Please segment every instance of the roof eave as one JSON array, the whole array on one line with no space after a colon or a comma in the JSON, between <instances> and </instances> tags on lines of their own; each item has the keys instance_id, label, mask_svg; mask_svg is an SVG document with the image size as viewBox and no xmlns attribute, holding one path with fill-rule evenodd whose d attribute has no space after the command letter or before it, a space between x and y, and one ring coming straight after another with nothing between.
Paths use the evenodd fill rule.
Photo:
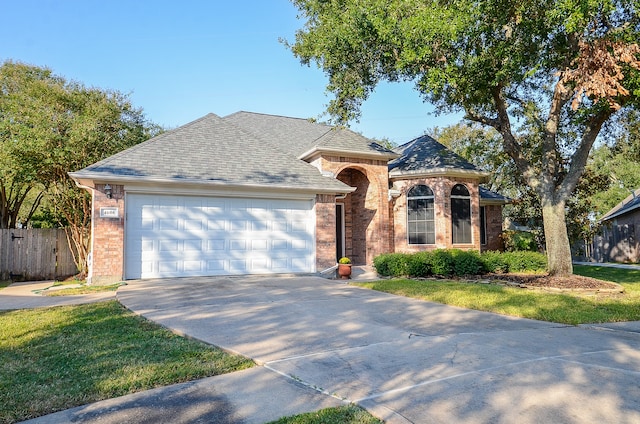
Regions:
<instances>
[{"instance_id":1,"label":"roof eave","mask_svg":"<svg viewBox=\"0 0 640 424\"><path fill-rule=\"evenodd\" d=\"M357 189L341 183L344 187L329 187L329 185L333 185L337 180L327 177L331 184L317 185L298 186L283 184L262 184L240 183L231 183L227 181L217 181L186 178L182 179L155 177L147 177L125 176L114 174L83 172L72 172L68 174L80 187L94 189L96 183L107 183L123 185L128 184L154 184L177 185L185 185L230 190L260 190L276 192L285 191L304 193L329 194L349 194Z\"/></svg>"},{"instance_id":2,"label":"roof eave","mask_svg":"<svg viewBox=\"0 0 640 424\"><path fill-rule=\"evenodd\" d=\"M481 197L480 200L480 205L482 206L497 205L503 205L513 203L513 200L508 198L502 199L486 199Z\"/></svg>"},{"instance_id":3,"label":"roof eave","mask_svg":"<svg viewBox=\"0 0 640 424\"><path fill-rule=\"evenodd\" d=\"M474 178L479 180L479 182L488 182L490 175L490 173L483 171L445 168L435 168L427 170L403 171L393 170L389 172L389 179L405 179L425 177L438 177L442 176L451 177Z\"/></svg>"},{"instance_id":4,"label":"roof eave","mask_svg":"<svg viewBox=\"0 0 640 424\"><path fill-rule=\"evenodd\" d=\"M360 158L364 159L389 160L395 159L402 156L396 153L368 152L322 147L315 146L297 157L298 159L305 160L309 159L315 155L325 153L345 156L346 157Z\"/></svg>"},{"instance_id":5,"label":"roof eave","mask_svg":"<svg viewBox=\"0 0 640 424\"><path fill-rule=\"evenodd\" d=\"M627 208L623 208L609 215L607 215L603 216L600 220L602 222L610 220L626 214L631 212L637 209L640 209L640 203L638 204L637 204Z\"/></svg>"}]
</instances>

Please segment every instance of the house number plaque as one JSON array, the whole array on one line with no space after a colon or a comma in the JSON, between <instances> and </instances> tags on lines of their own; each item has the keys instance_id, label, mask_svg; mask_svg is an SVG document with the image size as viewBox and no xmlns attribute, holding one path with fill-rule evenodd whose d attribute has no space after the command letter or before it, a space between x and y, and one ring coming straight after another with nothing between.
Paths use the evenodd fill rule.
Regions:
<instances>
[{"instance_id":1,"label":"house number plaque","mask_svg":"<svg viewBox=\"0 0 640 424\"><path fill-rule=\"evenodd\" d=\"M119 209L114 207L101 207L100 210L100 217L103 218L119 218Z\"/></svg>"}]
</instances>

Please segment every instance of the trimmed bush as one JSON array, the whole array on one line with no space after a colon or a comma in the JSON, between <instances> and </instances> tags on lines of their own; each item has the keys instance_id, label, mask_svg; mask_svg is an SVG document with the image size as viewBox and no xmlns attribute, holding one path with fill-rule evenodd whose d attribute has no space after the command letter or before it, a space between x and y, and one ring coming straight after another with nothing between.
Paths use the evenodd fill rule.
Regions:
<instances>
[{"instance_id":1,"label":"trimmed bush","mask_svg":"<svg viewBox=\"0 0 640 424\"><path fill-rule=\"evenodd\" d=\"M413 277L427 277L432 275L431 260L431 253L427 251L411 254L408 259L408 266L407 270L409 275Z\"/></svg>"},{"instance_id":2,"label":"trimmed bush","mask_svg":"<svg viewBox=\"0 0 640 424\"><path fill-rule=\"evenodd\" d=\"M481 254L481 259L483 266L483 271L491 273L505 273L509 271L509 267L506 258L506 253L502 253L498 251L486 251Z\"/></svg>"},{"instance_id":3,"label":"trimmed bush","mask_svg":"<svg viewBox=\"0 0 640 424\"><path fill-rule=\"evenodd\" d=\"M401 253L389 253L380 255L374 258L373 262L376 269L377 273L383 276L394 276L396 277L409 275L408 270L409 257L412 255Z\"/></svg>"},{"instance_id":4,"label":"trimmed bush","mask_svg":"<svg viewBox=\"0 0 640 424\"><path fill-rule=\"evenodd\" d=\"M447 276L455 276L478 275L486 272L495 273L536 271L542 271L546 269L547 263L546 257L543 253L522 251L512 252L485 252L481 254L475 251L465 251L457 249L439 249L432 251L425 251L412 254L400 253L392 253L380 255L373 259L377 273L383 276L396 277L408 276L412 277Z\"/></svg>"},{"instance_id":5,"label":"trimmed bush","mask_svg":"<svg viewBox=\"0 0 640 424\"><path fill-rule=\"evenodd\" d=\"M453 256L450 250L440 249L432 251L429 257L430 262L431 270L434 275L445 276L449 276L453 274L453 269L454 261Z\"/></svg>"},{"instance_id":6,"label":"trimmed bush","mask_svg":"<svg viewBox=\"0 0 640 424\"><path fill-rule=\"evenodd\" d=\"M508 265L508 271L511 272L538 271L544 271L547 267L547 260L545 255L539 252L521 251L514 252L509 252L505 253L505 258Z\"/></svg>"},{"instance_id":7,"label":"trimmed bush","mask_svg":"<svg viewBox=\"0 0 640 424\"><path fill-rule=\"evenodd\" d=\"M454 250L451 251L453 258L453 271L456 276L475 275L483 273L483 264L480 255L477 251L470 251Z\"/></svg>"}]
</instances>

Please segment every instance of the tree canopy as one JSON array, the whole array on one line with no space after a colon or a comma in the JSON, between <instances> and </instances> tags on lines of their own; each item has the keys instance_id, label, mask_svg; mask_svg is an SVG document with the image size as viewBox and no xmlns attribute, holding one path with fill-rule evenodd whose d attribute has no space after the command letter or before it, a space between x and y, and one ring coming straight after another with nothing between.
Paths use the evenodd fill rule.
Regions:
<instances>
[{"instance_id":1,"label":"tree canopy","mask_svg":"<svg viewBox=\"0 0 640 424\"><path fill-rule=\"evenodd\" d=\"M7 61L0 66L0 176L0 228L14 228L21 216L21 224L26 225L43 197L47 198L51 217L64 223L69 232L69 239L79 256L77 262L79 269L84 268L90 230L91 200L88 193L78 188L66 173L80 169L149 138L159 131L158 127L148 122L141 111L132 106L127 96L116 91L88 88L77 82L69 81L45 68Z\"/></svg>"},{"instance_id":2,"label":"tree canopy","mask_svg":"<svg viewBox=\"0 0 640 424\"><path fill-rule=\"evenodd\" d=\"M620 108L637 108L640 95L640 48L637 43L640 33L639 0L526 0L515 2L508 0L292 0L306 21L289 47L304 64L316 63L329 77L328 90L335 95L327 108L335 121L346 124L359 117L360 107L380 81L412 81L422 97L444 111L464 111L466 119L494 128L501 135L503 151L509 155L526 183L540 199L550 274L564 275L572 273L570 249L565 220L565 207L583 173L592 147L602 128Z\"/></svg>"}]
</instances>

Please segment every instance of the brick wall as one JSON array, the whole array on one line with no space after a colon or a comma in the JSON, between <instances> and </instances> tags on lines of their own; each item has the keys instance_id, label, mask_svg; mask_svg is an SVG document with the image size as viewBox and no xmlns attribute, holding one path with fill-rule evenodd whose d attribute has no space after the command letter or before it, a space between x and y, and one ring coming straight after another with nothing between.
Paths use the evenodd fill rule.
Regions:
<instances>
[{"instance_id":1,"label":"brick wall","mask_svg":"<svg viewBox=\"0 0 640 424\"><path fill-rule=\"evenodd\" d=\"M453 179L446 177L406 179L394 181L393 187L401 192L400 196L393 199L391 207L394 225L393 238L394 252L413 252L425 250L433 250L439 248L457 248L466 250L471 249L480 250L479 190L477 181L470 179ZM434 193L435 224L436 238L434 245L412 245L408 244L407 227L407 193L413 185L422 184L429 186ZM451 204L451 190L455 184L463 184L468 188L471 199L472 244L452 244Z\"/></svg>"},{"instance_id":2,"label":"brick wall","mask_svg":"<svg viewBox=\"0 0 640 424\"><path fill-rule=\"evenodd\" d=\"M386 161L357 158L348 158L336 156L323 156L320 161L323 171L331 172L340 180L352 187L356 187L356 191L350 194L342 201L345 206L345 255L351 258L354 264L371 264L375 256L390 251L392 245L390 237L388 198L388 167Z\"/></svg>"},{"instance_id":3,"label":"brick wall","mask_svg":"<svg viewBox=\"0 0 640 424\"><path fill-rule=\"evenodd\" d=\"M93 191L92 248L92 266L90 272L90 279L92 284L105 284L120 281L124 278L124 257L124 187L120 185L112 185L112 199L106 197L103 184L97 184ZM100 208L116 208L118 212L118 217L100 217Z\"/></svg>"},{"instance_id":4,"label":"brick wall","mask_svg":"<svg viewBox=\"0 0 640 424\"><path fill-rule=\"evenodd\" d=\"M486 205L485 210L486 232L487 244L481 246L482 251L500 251L504 250L504 243L502 237L503 224L502 209L502 205Z\"/></svg>"},{"instance_id":5,"label":"brick wall","mask_svg":"<svg viewBox=\"0 0 640 424\"><path fill-rule=\"evenodd\" d=\"M318 272L328 269L336 264L336 245L335 241L336 233L336 218L335 195L317 195L315 207L316 217L316 268Z\"/></svg>"}]
</instances>

